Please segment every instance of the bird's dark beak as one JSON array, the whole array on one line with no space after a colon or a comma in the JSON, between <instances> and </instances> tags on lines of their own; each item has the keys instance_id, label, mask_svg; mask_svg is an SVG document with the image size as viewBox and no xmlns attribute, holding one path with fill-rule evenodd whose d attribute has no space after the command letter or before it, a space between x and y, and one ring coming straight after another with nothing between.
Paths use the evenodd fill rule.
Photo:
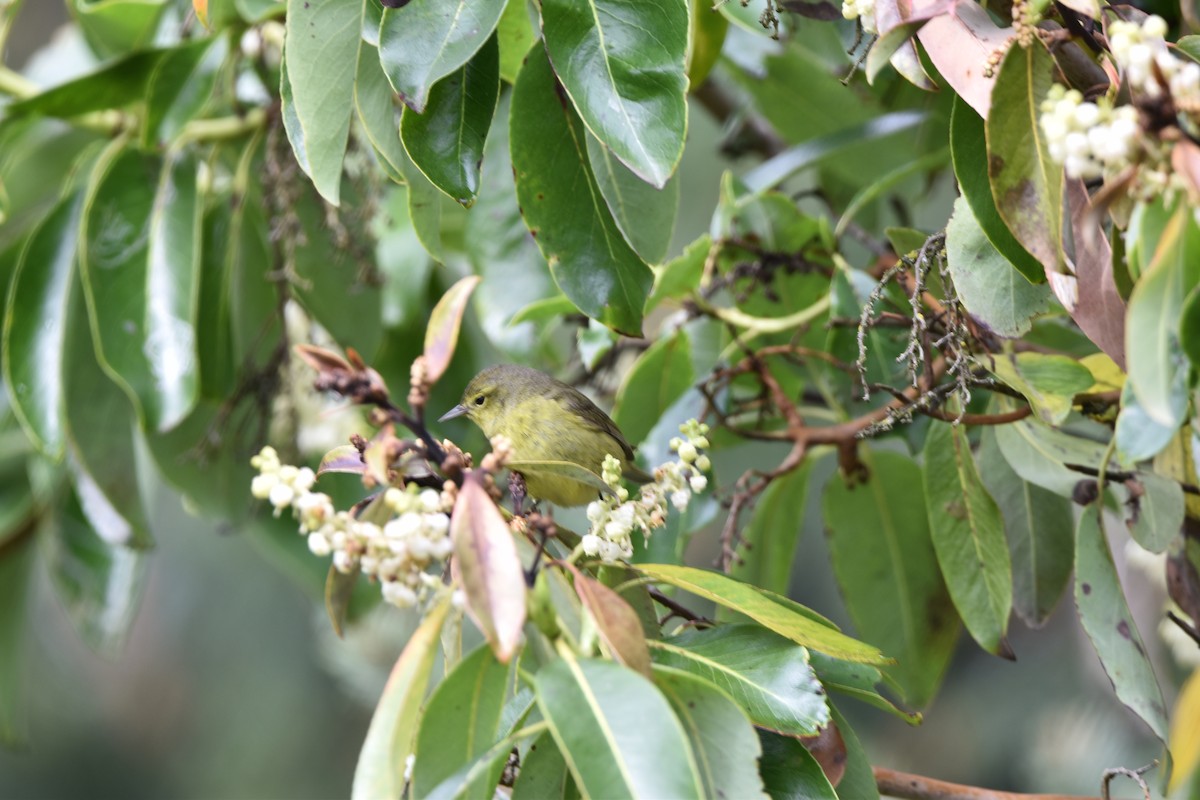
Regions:
<instances>
[{"instance_id":1,"label":"bird's dark beak","mask_svg":"<svg viewBox=\"0 0 1200 800\"><path fill-rule=\"evenodd\" d=\"M443 422L452 419L466 415L469 412L467 406L460 404L452 408L438 419L439 422Z\"/></svg>"}]
</instances>

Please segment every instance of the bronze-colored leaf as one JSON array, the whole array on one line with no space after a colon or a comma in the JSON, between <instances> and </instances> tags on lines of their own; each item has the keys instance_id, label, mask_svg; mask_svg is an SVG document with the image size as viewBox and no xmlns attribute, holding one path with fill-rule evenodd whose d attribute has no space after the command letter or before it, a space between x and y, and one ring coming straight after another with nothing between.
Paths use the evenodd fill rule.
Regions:
<instances>
[{"instance_id":1,"label":"bronze-colored leaf","mask_svg":"<svg viewBox=\"0 0 1200 800\"><path fill-rule=\"evenodd\" d=\"M455 350L461 326L461 321L471 294L481 280L480 276L469 276L460 280L450 287L438 302L433 311L426 329L424 352L426 372L426 380L431 384L438 380L448 366Z\"/></svg>"},{"instance_id":2,"label":"bronze-colored leaf","mask_svg":"<svg viewBox=\"0 0 1200 800\"><path fill-rule=\"evenodd\" d=\"M921 28L917 36L940 74L960 96L985 120L989 112L994 76L984 73L990 57L997 52L1002 52L1011 35L1011 28L1000 28L991 18L986 10L975 2L957 3L953 13L936 16ZM937 0L914 0L912 16L920 16L926 7L936 4Z\"/></svg>"},{"instance_id":3,"label":"bronze-colored leaf","mask_svg":"<svg viewBox=\"0 0 1200 800\"><path fill-rule=\"evenodd\" d=\"M366 466L358 449L353 445L341 445L330 450L323 456L316 473L318 477L326 473L344 473L361 474L366 471Z\"/></svg>"},{"instance_id":4,"label":"bronze-colored leaf","mask_svg":"<svg viewBox=\"0 0 1200 800\"><path fill-rule=\"evenodd\" d=\"M296 344L293 349L296 355L315 370L319 372L352 371L351 366L346 360L336 353L327 349L307 344Z\"/></svg>"},{"instance_id":5,"label":"bronze-colored leaf","mask_svg":"<svg viewBox=\"0 0 1200 800\"><path fill-rule=\"evenodd\" d=\"M477 471L469 475L460 492L451 517L451 533L454 545L453 573L465 592L467 612L486 637L498 660L506 664L518 649L527 611L525 577L512 535L500 512L482 484L483 473Z\"/></svg>"},{"instance_id":6,"label":"bronze-colored leaf","mask_svg":"<svg viewBox=\"0 0 1200 800\"><path fill-rule=\"evenodd\" d=\"M1088 337L1124 370L1125 366L1125 329L1126 305L1120 295L1113 276L1113 255L1111 245L1101 225L1101 215L1093 209L1086 188L1081 180L1076 179L1065 182L1065 195L1073 233L1075 270L1077 280L1078 302L1070 311L1071 316Z\"/></svg>"},{"instance_id":7,"label":"bronze-colored leaf","mask_svg":"<svg viewBox=\"0 0 1200 800\"><path fill-rule=\"evenodd\" d=\"M831 786L837 787L845 772L848 755L844 740L835 722L831 721L815 736L801 738L801 742L819 764Z\"/></svg>"},{"instance_id":8,"label":"bronze-colored leaf","mask_svg":"<svg viewBox=\"0 0 1200 800\"><path fill-rule=\"evenodd\" d=\"M575 570L575 589L585 607L591 615L601 639L617 661L629 668L651 677L651 664L649 651L640 619L632 607L616 592L603 584Z\"/></svg>"}]
</instances>

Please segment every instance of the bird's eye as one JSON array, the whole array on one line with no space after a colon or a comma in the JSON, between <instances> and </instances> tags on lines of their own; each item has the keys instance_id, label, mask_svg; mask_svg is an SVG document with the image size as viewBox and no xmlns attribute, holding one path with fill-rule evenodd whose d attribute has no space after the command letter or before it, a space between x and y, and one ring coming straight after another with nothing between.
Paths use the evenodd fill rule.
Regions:
<instances>
[{"instance_id":1,"label":"bird's eye","mask_svg":"<svg viewBox=\"0 0 1200 800\"><path fill-rule=\"evenodd\" d=\"M487 398L483 395L479 395L474 400L474 404L477 406L483 406Z\"/></svg>"}]
</instances>

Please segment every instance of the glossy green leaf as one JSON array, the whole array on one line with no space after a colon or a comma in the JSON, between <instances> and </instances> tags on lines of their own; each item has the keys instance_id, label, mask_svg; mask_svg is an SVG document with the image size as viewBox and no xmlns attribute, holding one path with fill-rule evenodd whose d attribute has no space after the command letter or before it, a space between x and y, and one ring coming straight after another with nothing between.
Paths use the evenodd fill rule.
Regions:
<instances>
[{"instance_id":1,"label":"glossy green leaf","mask_svg":"<svg viewBox=\"0 0 1200 800\"><path fill-rule=\"evenodd\" d=\"M616 157L646 182L660 188L667 183L682 155L687 122L685 61L688 44L688 8L685 0L542 0L542 29L549 57L565 91L588 128Z\"/></svg>"},{"instance_id":2,"label":"glossy green leaf","mask_svg":"<svg viewBox=\"0 0 1200 800\"><path fill-rule=\"evenodd\" d=\"M994 654L1008 651L1004 642L1012 603L1012 572L1003 519L999 508L981 481L966 433L962 427L935 421L929 429L924 450L924 479L930 534L942 573L954 604L972 637L986 650Z\"/></svg>"},{"instance_id":3,"label":"glossy green leaf","mask_svg":"<svg viewBox=\"0 0 1200 800\"><path fill-rule=\"evenodd\" d=\"M1003 513L1013 574L1013 608L1028 625L1039 627L1049 618L1069 582L1074 560L1073 516L1070 501L1020 477L1006 461L999 448L994 430L988 429L983 432L978 458L980 477Z\"/></svg>"},{"instance_id":4,"label":"glossy green leaf","mask_svg":"<svg viewBox=\"0 0 1200 800\"><path fill-rule=\"evenodd\" d=\"M986 237L966 197L961 197L955 202L954 213L946 229L946 244L948 265L957 295L971 315L998 335L1011 338L1022 336L1029 331L1033 318L1050 310L1053 297L1048 285L1030 283L996 248Z\"/></svg>"},{"instance_id":5,"label":"glossy green leaf","mask_svg":"<svg viewBox=\"0 0 1200 800\"><path fill-rule=\"evenodd\" d=\"M812 461L807 459L800 467L774 480L758 499L748 523L740 535L744 544L730 572L732 576L753 585L784 595L788 592L792 568L803 527Z\"/></svg>"},{"instance_id":6,"label":"glossy green leaf","mask_svg":"<svg viewBox=\"0 0 1200 800\"><path fill-rule=\"evenodd\" d=\"M1152 420L1169 427L1177 426L1182 420L1178 396L1181 386L1179 373L1188 371L1188 361L1180 346L1180 319L1185 298L1200 282L1200 226L1193 220L1190 207L1181 206L1172 217L1159 241L1153 257L1130 297L1126 322L1126 341L1128 378L1139 404Z\"/></svg>"},{"instance_id":7,"label":"glossy green leaf","mask_svg":"<svg viewBox=\"0 0 1200 800\"><path fill-rule=\"evenodd\" d=\"M391 175L402 175L406 156L399 135L399 120L395 106L393 93L379 62L378 48L363 41L359 48L357 69L354 84L354 105L363 130Z\"/></svg>"},{"instance_id":8,"label":"glossy green leaf","mask_svg":"<svg viewBox=\"0 0 1200 800\"><path fill-rule=\"evenodd\" d=\"M402 115L401 136L408 155L427 178L444 193L466 207L473 205L480 186L480 175L485 142L497 105L500 83L498 45L493 35L468 62L436 83L430 92L427 105L421 114L406 106Z\"/></svg>"},{"instance_id":9,"label":"glossy green leaf","mask_svg":"<svg viewBox=\"0 0 1200 800\"><path fill-rule=\"evenodd\" d=\"M1088 439L1077 437L1030 419L1026 419L996 427L996 440L1005 459L1016 473L1026 481L1066 498L1071 498L1077 482L1089 478L1083 473L1069 469L1064 465L1071 464L1097 470L1104 459L1104 445Z\"/></svg>"},{"instance_id":10,"label":"glossy green leaf","mask_svg":"<svg viewBox=\"0 0 1200 800\"><path fill-rule=\"evenodd\" d=\"M162 15L168 4L166 0L73 0L70 7L89 45L102 59L123 55L131 51L142 49L152 43Z\"/></svg>"},{"instance_id":11,"label":"glossy green leaf","mask_svg":"<svg viewBox=\"0 0 1200 800\"><path fill-rule=\"evenodd\" d=\"M765 798L757 765L761 750L755 731L746 714L730 696L712 683L687 672L656 666L654 673L655 683L671 705L688 738L702 781L702 796L709 798Z\"/></svg>"},{"instance_id":12,"label":"glossy green leaf","mask_svg":"<svg viewBox=\"0 0 1200 800\"><path fill-rule=\"evenodd\" d=\"M1039 418L1051 426L1058 426L1064 422L1071 411L1074 394L1089 391L1094 382L1091 372L1076 360L1067 356L1032 352L1023 352L1018 354L996 356L986 360L985 366L1010 387L1023 394L1033 407Z\"/></svg>"},{"instance_id":13,"label":"glossy green leaf","mask_svg":"<svg viewBox=\"0 0 1200 800\"><path fill-rule=\"evenodd\" d=\"M1076 535L1075 598L1081 622L1120 700L1143 720L1160 740L1167 741L1167 716L1162 694L1143 643L1127 604L1106 538L1099 504L1092 504L1085 509L1079 520Z\"/></svg>"},{"instance_id":14,"label":"glossy green leaf","mask_svg":"<svg viewBox=\"0 0 1200 800\"><path fill-rule=\"evenodd\" d=\"M69 326L65 340L64 375L68 437L68 456L75 482L75 489L86 523L109 545L124 547L145 547L151 544L148 518L140 495L135 437L137 423L130 400L100 366L88 324L82 289L76 280L68 310Z\"/></svg>"},{"instance_id":15,"label":"glossy green leaf","mask_svg":"<svg viewBox=\"0 0 1200 800\"><path fill-rule=\"evenodd\" d=\"M479 647L459 663L436 688L426 707L416 742L416 757L412 777L412 791L415 797L425 797L447 778L489 750L497 741L510 668L498 662L488 647Z\"/></svg>"},{"instance_id":16,"label":"glossy green leaf","mask_svg":"<svg viewBox=\"0 0 1200 800\"><path fill-rule=\"evenodd\" d=\"M888 658L873 646L855 640L788 606L775 602L754 587L717 572L669 564L639 564L635 567L645 575L713 601L754 620L794 642L845 660L879 664L888 663Z\"/></svg>"},{"instance_id":17,"label":"glossy green leaf","mask_svg":"<svg viewBox=\"0 0 1200 800\"><path fill-rule=\"evenodd\" d=\"M523 307L512 317L511 324L515 325L525 322L542 322L576 312L576 308L570 299L562 295L557 295L535 301Z\"/></svg>"},{"instance_id":18,"label":"glossy green leaf","mask_svg":"<svg viewBox=\"0 0 1200 800\"><path fill-rule=\"evenodd\" d=\"M1150 552L1162 553L1180 536L1184 524L1185 510L1184 492L1178 482L1153 473L1138 474L1137 479L1143 493L1135 497L1133 491L1127 506L1128 517L1127 524L1135 541Z\"/></svg>"},{"instance_id":19,"label":"glossy green leaf","mask_svg":"<svg viewBox=\"0 0 1200 800\"><path fill-rule=\"evenodd\" d=\"M454 571L466 595L466 610L487 638L499 660L506 663L511 659L520 644L522 628L526 617L526 588L524 572L513 540L513 535L492 499L482 485L480 472L464 483L451 516L450 532L454 545Z\"/></svg>"},{"instance_id":20,"label":"glossy green leaf","mask_svg":"<svg viewBox=\"0 0 1200 800\"><path fill-rule=\"evenodd\" d=\"M839 796L833 788L818 762L800 740L763 731L759 733L762 750L760 770L765 787L772 800L836 800Z\"/></svg>"},{"instance_id":21,"label":"glossy green leaf","mask_svg":"<svg viewBox=\"0 0 1200 800\"><path fill-rule=\"evenodd\" d=\"M825 491L823 506L834 571L855 626L862 636L898 661L886 670L899 684L908 703L918 708L926 706L937 690L951 656L958 633L958 619L940 572L930 537L921 468L908 457L895 452L873 451L863 454L863 463L871 473L864 483L851 487L843 476L834 476Z\"/></svg>"},{"instance_id":22,"label":"glossy green leaf","mask_svg":"<svg viewBox=\"0 0 1200 800\"><path fill-rule=\"evenodd\" d=\"M4 383L13 409L25 432L41 451L52 458L61 458L65 443L65 396L63 383L66 329L69 321L67 311L76 256L77 233L83 205L81 196L65 198L32 234L22 250L8 297L3 335L3 359Z\"/></svg>"},{"instance_id":23,"label":"glossy green leaf","mask_svg":"<svg viewBox=\"0 0 1200 800\"><path fill-rule=\"evenodd\" d=\"M391 85L407 106L418 112L424 112L434 84L465 65L487 41L496 27L506 4L505 0L413 0L400 8L388 8L384 10L380 31L380 58Z\"/></svg>"},{"instance_id":24,"label":"glossy green leaf","mask_svg":"<svg viewBox=\"0 0 1200 800\"><path fill-rule=\"evenodd\" d=\"M373 800L384 797L400 797L405 787L406 761L416 742L422 707L436 654L439 636L450 608L450 599L447 595L426 612L424 620L410 638L391 672L373 716L356 766L351 793L352 800Z\"/></svg>"},{"instance_id":25,"label":"glossy green leaf","mask_svg":"<svg viewBox=\"0 0 1200 800\"><path fill-rule=\"evenodd\" d=\"M70 492L57 510L51 534L43 539L45 561L57 596L74 628L86 644L104 655L115 656L121 651L135 616L146 574L146 559L140 552L106 542L90 527L84 506L96 498L96 490L85 482L77 484L79 490Z\"/></svg>"},{"instance_id":26,"label":"glossy green leaf","mask_svg":"<svg viewBox=\"0 0 1200 800\"><path fill-rule=\"evenodd\" d=\"M698 287L705 263L712 247L712 238L706 233L687 246L682 254L668 262L655 268L655 279L653 289L646 303L646 314L665 300L682 298L687 296Z\"/></svg>"},{"instance_id":27,"label":"glossy green leaf","mask_svg":"<svg viewBox=\"0 0 1200 800\"><path fill-rule=\"evenodd\" d=\"M857 736L837 707L831 704L831 713L841 735L847 751L846 769L837 787L838 797L844 800L879 800L879 793L872 769L871 762Z\"/></svg>"},{"instance_id":28,"label":"glossy green leaf","mask_svg":"<svg viewBox=\"0 0 1200 800\"><path fill-rule=\"evenodd\" d=\"M28 613L28 588L33 571L35 549L32 536L27 536L26 541L19 543L6 542L0 558L0 744L9 747L24 745L27 735L26 707L28 694L26 689L27 623L33 619Z\"/></svg>"},{"instance_id":29,"label":"glossy green leaf","mask_svg":"<svg viewBox=\"0 0 1200 800\"><path fill-rule=\"evenodd\" d=\"M679 180L673 175L660 190L645 182L623 164L590 133L587 137L587 148L590 167L616 225L635 252L648 263L659 263L666 255L671 241L680 199Z\"/></svg>"},{"instance_id":30,"label":"glossy green leaf","mask_svg":"<svg viewBox=\"0 0 1200 800\"><path fill-rule=\"evenodd\" d=\"M977 224L993 247L1029 282L1042 284L1045 280L1045 272L1041 264L1013 235L997 210L996 203L992 196L989 178L984 121L962 98L955 97L951 117L950 140L952 162L961 193L966 200ZM956 206L955 217L960 216Z\"/></svg>"},{"instance_id":31,"label":"glossy green leaf","mask_svg":"<svg viewBox=\"0 0 1200 800\"><path fill-rule=\"evenodd\" d=\"M728 20L706 0L689 0L688 4L691 20L689 42L687 54L687 75L689 86L693 91L702 84L718 61L728 30Z\"/></svg>"},{"instance_id":32,"label":"glossy green leaf","mask_svg":"<svg viewBox=\"0 0 1200 800\"><path fill-rule=\"evenodd\" d=\"M561 658L540 669L533 678L538 704L577 784L585 797L666 798L700 798L703 792L699 772L685 732L664 697L647 678L610 662Z\"/></svg>"},{"instance_id":33,"label":"glossy green leaf","mask_svg":"<svg viewBox=\"0 0 1200 800\"><path fill-rule=\"evenodd\" d=\"M830 720L824 692L811 667L807 650L784 638L757 625L733 624L702 630L691 630L664 640L650 642L652 656L656 664L684 671L709 681L733 698L756 725L789 735L813 735Z\"/></svg>"},{"instance_id":34,"label":"glossy green leaf","mask_svg":"<svg viewBox=\"0 0 1200 800\"><path fill-rule=\"evenodd\" d=\"M1053 82L1053 58L1039 39L1028 47L1010 48L999 69L992 92L990 109L985 125L991 193L998 213L1014 236L1049 272L1065 272L1062 242L1063 175L1061 167L1050 158L1039 118L1041 105Z\"/></svg>"},{"instance_id":35,"label":"glossy green leaf","mask_svg":"<svg viewBox=\"0 0 1200 800\"><path fill-rule=\"evenodd\" d=\"M625 242L602 197L587 161L586 130L569 105L562 103L545 52L535 46L514 88L510 117L511 148L518 198L525 221L550 265L556 283L582 312L622 333L640 335L643 308L654 276L645 263Z\"/></svg>"},{"instance_id":36,"label":"glossy green leaf","mask_svg":"<svg viewBox=\"0 0 1200 800\"><path fill-rule=\"evenodd\" d=\"M177 136L186 124L201 112L209 101L222 66L228 54L227 36L218 36L211 39L204 39L167 51L152 73L146 93L146 119L142 133L142 141L145 146L169 142Z\"/></svg>"},{"instance_id":37,"label":"glossy green leaf","mask_svg":"<svg viewBox=\"0 0 1200 800\"><path fill-rule=\"evenodd\" d=\"M821 685L830 691L835 691L869 704L894 715L913 725L920 724L922 717L921 713L907 711L897 706L894 702L879 691L878 687L885 679L879 668L869 665L844 661L816 652L809 653L812 667Z\"/></svg>"},{"instance_id":38,"label":"glossy green leaf","mask_svg":"<svg viewBox=\"0 0 1200 800\"><path fill-rule=\"evenodd\" d=\"M321 195L335 207L340 201L342 165L347 145L354 98L354 86L360 46L365 0L288 0L286 20L287 55L280 71L287 73L282 79L290 88L291 106L297 128L288 125L287 132L301 166Z\"/></svg>"},{"instance_id":39,"label":"glossy green leaf","mask_svg":"<svg viewBox=\"0 0 1200 800\"><path fill-rule=\"evenodd\" d=\"M539 34L535 29L529 8L525 0L507 0L496 28L499 47L501 79L510 84L514 84L526 56Z\"/></svg>"},{"instance_id":40,"label":"glossy green leaf","mask_svg":"<svg viewBox=\"0 0 1200 800\"><path fill-rule=\"evenodd\" d=\"M195 323L199 292L199 267L201 231L201 206L197 193L197 163L193 157L175 153L165 162L129 150L98 176L90 190L82 232L84 242L80 263L100 352L105 365L131 395L147 425L157 430L168 430L185 417L199 397Z\"/></svg>"},{"instance_id":41,"label":"glossy green leaf","mask_svg":"<svg viewBox=\"0 0 1200 800\"><path fill-rule=\"evenodd\" d=\"M468 800L472 798L484 799L495 796L503 770L515 747L513 739L504 739L447 778L427 793L415 795L430 800Z\"/></svg>"},{"instance_id":42,"label":"glossy green leaf","mask_svg":"<svg viewBox=\"0 0 1200 800\"><path fill-rule=\"evenodd\" d=\"M613 419L629 441L636 444L643 440L664 412L691 387L695 379L692 364L690 341L684 331L680 330L655 342L638 359L623 380L613 411Z\"/></svg>"},{"instance_id":43,"label":"glossy green leaf","mask_svg":"<svg viewBox=\"0 0 1200 800\"><path fill-rule=\"evenodd\" d=\"M544 800L549 797L564 800L574 800L581 796L575 784L568 766L551 733L547 731L537 738L523 760L513 790L513 800Z\"/></svg>"},{"instance_id":44,"label":"glossy green leaf","mask_svg":"<svg viewBox=\"0 0 1200 800\"><path fill-rule=\"evenodd\" d=\"M1141 406L1135 394L1133 384L1126 380L1121 390L1121 406L1114 431L1118 453L1124 463L1136 463L1153 457L1169 444L1179 430L1178 423L1165 425L1152 418ZM1188 373L1187 369L1178 369L1175 373L1175 385L1172 389L1170 400L1173 419L1182 420L1186 413L1189 396L1187 387Z\"/></svg>"}]
</instances>

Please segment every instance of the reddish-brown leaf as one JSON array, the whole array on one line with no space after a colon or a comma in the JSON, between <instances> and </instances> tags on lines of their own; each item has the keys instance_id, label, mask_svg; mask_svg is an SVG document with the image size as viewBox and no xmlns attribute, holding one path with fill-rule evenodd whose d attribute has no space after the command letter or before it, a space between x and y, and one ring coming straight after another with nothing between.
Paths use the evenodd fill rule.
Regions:
<instances>
[{"instance_id":1,"label":"reddish-brown leaf","mask_svg":"<svg viewBox=\"0 0 1200 800\"><path fill-rule=\"evenodd\" d=\"M994 77L984 74L992 54L1001 53L1011 34L1011 29L999 28L983 8L975 2L963 2L956 5L953 13L935 16L916 35L941 75L959 95L986 120L990 104ZM914 0L913 15L923 14L925 7L935 4L939 0Z\"/></svg>"},{"instance_id":2,"label":"reddish-brown leaf","mask_svg":"<svg viewBox=\"0 0 1200 800\"><path fill-rule=\"evenodd\" d=\"M497 507L482 485L483 473L477 471L470 475L461 489L451 517L451 533L454 544L453 573L465 592L467 612L486 637L498 660L507 664L518 648L527 611L525 578L512 534Z\"/></svg>"},{"instance_id":3,"label":"reddish-brown leaf","mask_svg":"<svg viewBox=\"0 0 1200 800\"><path fill-rule=\"evenodd\" d=\"M1074 239L1074 263L1077 282L1077 304L1069 310L1072 317L1087 336L1124 370L1125 366L1125 327L1126 305L1120 295L1114 280L1111 245L1100 224L1100 214L1093 209L1086 189L1082 181L1075 179L1066 181L1065 196Z\"/></svg>"},{"instance_id":4,"label":"reddish-brown leaf","mask_svg":"<svg viewBox=\"0 0 1200 800\"><path fill-rule=\"evenodd\" d=\"M455 283L439 300L432 313L426 330L424 354L427 381L431 384L438 380L448 366L455 350L461 326L461 321L471 294L481 280L480 276L468 276Z\"/></svg>"},{"instance_id":5,"label":"reddish-brown leaf","mask_svg":"<svg viewBox=\"0 0 1200 800\"><path fill-rule=\"evenodd\" d=\"M632 607L616 592L598 581L576 571L575 578L576 591L595 623L597 631L614 658L627 667L651 678L651 659L640 619Z\"/></svg>"},{"instance_id":6,"label":"reddish-brown leaf","mask_svg":"<svg viewBox=\"0 0 1200 800\"><path fill-rule=\"evenodd\" d=\"M835 722L831 722L814 737L801 737L801 742L821 767L831 786L837 787L845 772L848 755L846 745Z\"/></svg>"}]
</instances>

